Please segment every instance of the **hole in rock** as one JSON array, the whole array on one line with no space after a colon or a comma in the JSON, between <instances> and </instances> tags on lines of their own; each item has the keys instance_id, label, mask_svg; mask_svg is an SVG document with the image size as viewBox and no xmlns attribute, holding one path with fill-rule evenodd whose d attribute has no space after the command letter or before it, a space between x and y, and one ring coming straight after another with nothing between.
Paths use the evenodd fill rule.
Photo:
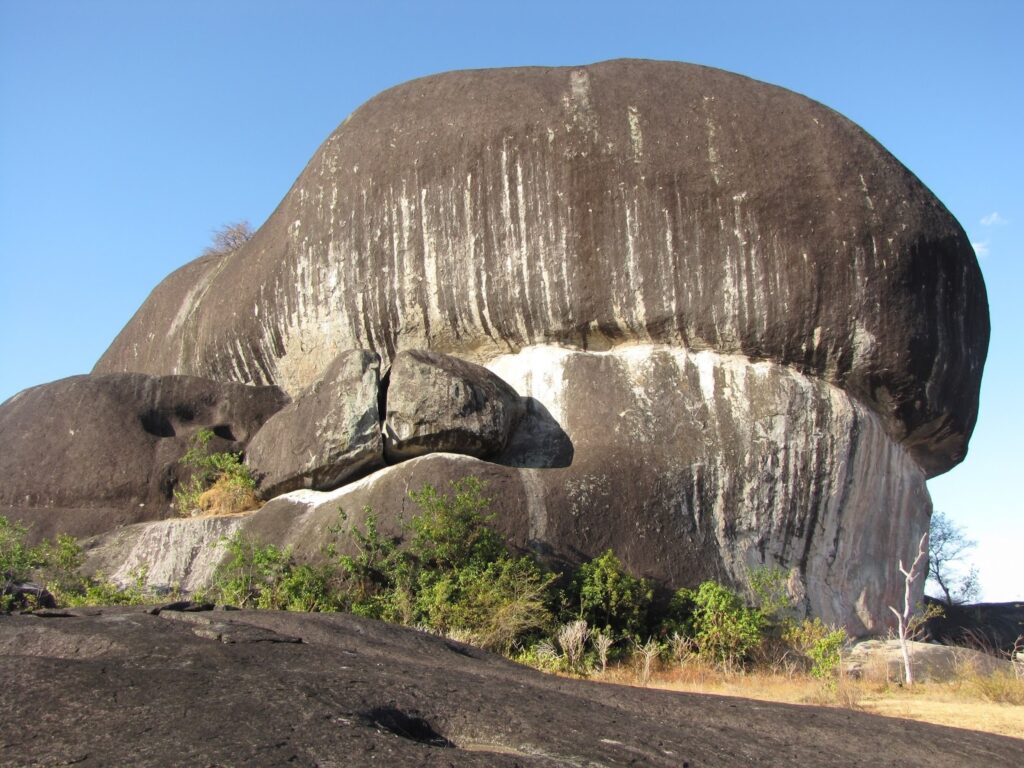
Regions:
<instances>
[{"instance_id":1,"label":"hole in rock","mask_svg":"<svg viewBox=\"0 0 1024 768\"><path fill-rule=\"evenodd\" d=\"M455 744L439 733L425 719L402 711L394 707L378 707L367 713L367 717L376 725L400 737L432 746L454 748Z\"/></svg>"},{"instance_id":2,"label":"hole in rock","mask_svg":"<svg viewBox=\"0 0 1024 768\"><path fill-rule=\"evenodd\" d=\"M173 437L176 433L172 424L165 414L159 411L151 409L141 414L139 418L142 428L148 433L157 437Z\"/></svg>"},{"instance_id":3,"label":"hole in rock","mask_svg":"<svg viewBox=\"0 0 1024 768\"><path fill-rule=\"evenodd\" d=\"M190 406L178 405L174 411L176 419L182 422L189 422L195 419L195 412Z\"/></svg>"},{"instance_id":4,"label":"hole in rock","mask_svg":"<svg viewBox=\"0 0 1024 768\"><path fill-rule=\"evenodd\" d=\"M216 425L210 428L214 435L221 438L232 442L236 440L230 425L226 424L219 424L221 425Z\"/></svg>"}]
</instances>

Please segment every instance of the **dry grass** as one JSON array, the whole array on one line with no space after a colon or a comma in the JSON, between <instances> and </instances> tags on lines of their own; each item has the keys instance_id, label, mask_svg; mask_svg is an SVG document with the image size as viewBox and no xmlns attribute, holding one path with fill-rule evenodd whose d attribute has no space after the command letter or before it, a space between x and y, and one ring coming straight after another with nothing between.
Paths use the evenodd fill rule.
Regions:
<instances>
[{"instance_id":1,"label":"dry grass","mask_svg":"<svg viewBox=\"0 0 1024 768\"><path fill-rule=\"evenodd\" d=\"M918 683L910 690L895 680L887 678L887 669L870 670L857 680L842 676L834 680L822 681L801 673L725 672L698 663L690 662L681 666L663 667L652 672L645 686L650 688L739 697L763 701L849 708L880 715L921 721L1024 739L1024 681L1007 672L984 675L966 669L953 680L946 683L928 682ZM595 680L630 685L642 685L632 665L609 666L605 673L593 675Z\"/></svg>"},{"instance_id":2,"label":"dry grass","mask_svg":"<svg viewBox=\"0 0 1024 768\"><path fill-rule=\"evenodd\" d=\"M236 515L257 509L261 506L261 502L252 489L242 487L223 474L212 486L201 494L198 499L198 504L202 517L215 516Z\"/></svg>"}]
</instances>

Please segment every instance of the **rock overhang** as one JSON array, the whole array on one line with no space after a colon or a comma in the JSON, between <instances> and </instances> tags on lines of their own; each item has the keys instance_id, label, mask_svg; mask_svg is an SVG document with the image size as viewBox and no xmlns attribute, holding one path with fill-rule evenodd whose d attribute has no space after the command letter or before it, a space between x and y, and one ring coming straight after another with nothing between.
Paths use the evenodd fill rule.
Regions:
<instances>
[{"instance_id":1,"label":"rock overhang","mask_svg":"<svg viewBox=\"0 0 1024 768\"><path fill-rule=\"evenodd\" d=\"M277 383L294 393L343 348L372 348L388 359L401 349L430 348L483 362L510 349L553 342L585 350L648 341L774 361L839 386L872 409L930 476L962 461L977 414L978 389L988 341L987 300L977 261L962 228L922 183L864 131L837 113L796 93L718 70L671 62L618 60L581 67L462 71L423 78L386 90L351 114L319 149L279 207L248 245L218 261L191 264L159 287L97 365L97 370L174 370L256 383ZM170 339L166 349L138 346L138 336L155 326ZM188 321L162 326L167 315ZM202 282L204 301L190 289Z\"/></svg>"}]
</instances>

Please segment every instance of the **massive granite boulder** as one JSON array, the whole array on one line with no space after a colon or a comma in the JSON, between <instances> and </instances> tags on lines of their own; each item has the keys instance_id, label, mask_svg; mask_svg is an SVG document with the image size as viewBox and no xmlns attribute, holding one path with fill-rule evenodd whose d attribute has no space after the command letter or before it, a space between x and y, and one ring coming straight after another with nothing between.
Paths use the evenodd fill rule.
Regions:
<instances>
[{"instance_id":1,"label":"massive granite boulder","mask_svg":"<svg viewBox=\"0 0 1024 768\"><path fill-rule=\"evenodd\" d=\"M451 452L484 458L500 454L506 447L513 430L526 410L521 398L507 383L485 368L453 357L424 350L407 350L397 354L388 376L384 449L389 461L398 461L434 452Z\"/></svg>"},{"instance_id":2,"label":"massive granite boulder","mask_svg":"<svg viewBox=\"0 0 1024 768\"><path fill-rule=\"evenodd\" d=\"M249 444L245 459L258 483L262 496L272 496L300 488L333 489L348 479L383 466L384 462L379 407L380 361L376 353L365 350L351 350L341 353L314 383L296 397L294 401L272 416Z\"/></svg>"},{"instance_id":3,"label":"massive granite boulder","mask_svg":"<svg viewBox=\"0 0 1024 768\"><path fill-rule=\"evenodd\" d=\"M860 128L836 113L798 94L714 69L668 62L615 61L579 68L531 68L452 72L388 89L352 114L319 149L280 206L247 244L224 257L200 259L170 276L159 286L97 364L96 371L178 372L281 386L293 394L312 381L341 348L373 348L388 358L402 348L426 348L480 358L544 342L597 350L639 339L770 360L837 385L873 407L889 431L931 475L961 460L974 420L988 333L987 299L974 254L961 227L920 181ZM147 344L148 333L160 333L164 344Z\"/></svg>"},{"instance_id":4,"label":"massive granite boulder","mask_svg":"<svg viewBox=\"0 0 1024 768\"><path fill-rule=\"evenodd\" d=\"M267 418L289 401L284 392L273 386L248 386L187 376L150 376L139 374L107 374L72 377L28 389L0 404L0 514L30 524L33 539L62 532L80 535L100 533L122 524L161 519L174 514L171 505L173 489L188 470L178 465L192 435L200 429L212 429L211 450L239 452Z\"/></svg>"},{"instance_id":5,"label":"massive granite boulder","mask_svg":"<svg viewBox=\"0 0 1024 768\"><path fill-rule=\"evenodd\" d=\"M714 577L743 585L751 567L781 563L803 585L807 607L858 632L881 628L902 590L893 563L911 556L931 514L924 480L961 462L974 424L989 330L985 289L970 243L956 220L917 178L855 124L816 102L782 89L712 69L668 62L616 61L589 66L456 72L418 80L386 91L356 111L323 144L268 222L238 251L189 263L160 284L97 364L96 370L192 373L301 391L342 349L372 348L388 363L404 350L427 349L482 363L526 398L527 416L497 464L437 454L384 470L349 490L354 497L373 489L388 512L430 465L434 482L468 470L486 475L499 489L500 522L515 539L559 558L579 560L612 545L632 569L675 586ZM292 515L316 501L292 499Z\"/></svg>"}]
</instances>

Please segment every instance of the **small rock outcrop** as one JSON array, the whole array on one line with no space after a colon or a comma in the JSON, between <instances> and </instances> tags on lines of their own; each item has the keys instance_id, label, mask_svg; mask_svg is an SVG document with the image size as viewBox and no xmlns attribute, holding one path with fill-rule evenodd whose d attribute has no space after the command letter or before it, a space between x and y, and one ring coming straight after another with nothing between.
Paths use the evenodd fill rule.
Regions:
<instances>
[{"instance_id":1,"label":"small rock outcrop","mask_svg":"<svg viewBox=\"0 0 1024 768\"><path fill-rule=\"evenodd\" d=\"M188 446L189 438L201 428L214 431L210 450L239 452L269 417L288 402L287 395L275 386L248 386L187 376L151 376L140 374L107 374L76 376L28 389L0 404L0 514L29 523L34 538L63 533L86 535L108 530L122 524L161 519L173 514L170 505L174 487L186 471L178 463Z\"/></svg>"},{"instance_id":2,"label":"small rock outcrop","mask_svg":"<svg viewBox=\"0 0 1024 768\"><path fill-rule=\"evenodd\" d=\"M950 682L963 679L970 673L986 676L995 674L1014 675L1013 664L1006 658L1002 658L971 648L914 641L908 641L908 650L912 659L914 680L920 682ZM871 639L856 643L843 658L843 670L848 675L878 683L906 680L902 649L899 639Z\"/></svg>"},{"instance_id":3,"label":"small rock outcrop","mask_svg":"<svg viewBox=\"0 0 1024 768\"><path fill-rule=\"evenodd\" d=\"M328 367L320 378L297 396L293 402L271 417L255 436L247 448L246 461L258 482L261 495L269 497L300 488L330 490L355 476L383 466L383 452L379 408L380 361L376 353L364 350L342 352Z\"/></svg>"},{"instance_id":4,"label":"small rock outcrop","mask_svg":"<svg viewBox=\"0 0 1024 768\"><path fill-rule=\"evenodd\" d=\"M384 448L387 459L393 462L437 452L457 453L482 458L495 456L504 450L525 409L521 399L514 389L486 368L454 357L424 350L408 350L397 354L389 374Z\"/></svg>"}]
</instances>

